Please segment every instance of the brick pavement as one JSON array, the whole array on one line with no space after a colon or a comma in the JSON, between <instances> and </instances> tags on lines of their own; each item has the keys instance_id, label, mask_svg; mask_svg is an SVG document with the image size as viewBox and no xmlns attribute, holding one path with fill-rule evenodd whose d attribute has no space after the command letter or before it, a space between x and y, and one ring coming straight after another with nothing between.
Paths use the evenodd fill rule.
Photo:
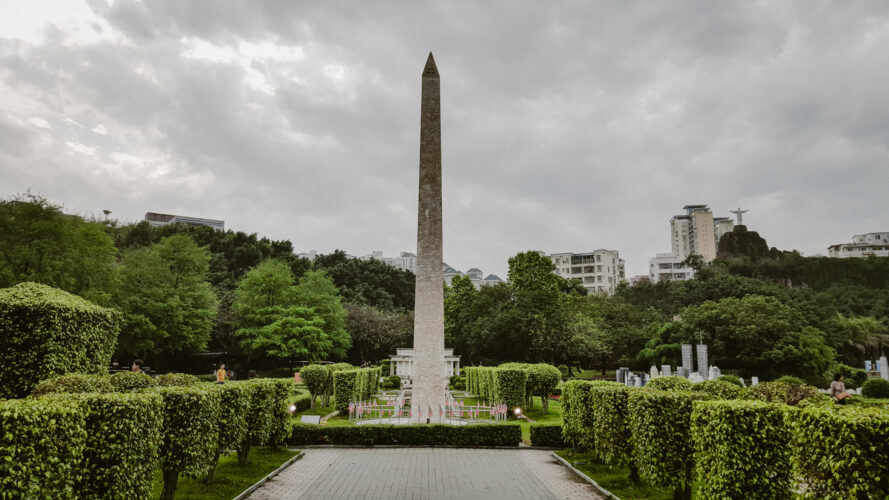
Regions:
<instances>
[{"instance_id":1,"label":"brick pavement","mask_svg":"<svg viewBox=\"0 0 889 500\"><path fill-rule=\"evenodd\" d=\"M250 500L275 499L477 499L493 500L505 499L564 500L601 498L593 488L555 461L549 451L539 450L460 449L443 448L316 448L304 450L306 455L251 495Z\"/></svg>"}]
</instances>

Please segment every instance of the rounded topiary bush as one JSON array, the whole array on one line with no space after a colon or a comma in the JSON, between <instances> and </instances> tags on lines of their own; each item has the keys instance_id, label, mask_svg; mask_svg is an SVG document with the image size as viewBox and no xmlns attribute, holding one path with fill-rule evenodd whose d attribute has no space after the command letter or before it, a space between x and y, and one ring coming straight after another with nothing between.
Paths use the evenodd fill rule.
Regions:
<instances>
[{"instance_id":1,"label":"rounded topiary bush","mask_svg":"<svg viewBox=\"0 0 889 500\"><path fill-rule=\"evenodd\" d=\"M746 395L748 399L777 403L783 403L794 406L798 405L802 401L818 397L819 393L818 389L812 386L791 384L780 382L763 382L746 389Z\"/></svg>"},{"instance_id":2,"label":"rounded topiary bush","mask_svg":"<svg viewBox=\"0 0 889 500\"><path fill-rule=\"evenodd\" d=\"M154 379L155 384L160 387L183 386L192 386L201 383L201 380L197 377L193 375L181 373L170 373L166 374L160 375Z\"/></svg>"},{"instance_id":3,"label":"rounded topiary bush","mask_svg":"<svg viewBox=\"0 0 889 500\"><path fill-rule=\"evenodd\" d=\"M55 393L102 393L113 392L114 388L111 384L109 375L66 374L43 380L36 385L32 391L32 395L41 395Z\"/></svg>"},{"instance_id":4,"label":"rounded topiary bush","mask_svg":"<svg viewBox=\"0 0 889 500\"><path fill-rule=\"evenodd\" d=\"M110 381L115 391L125 392L150 388L156 386L154 379L143 372L119 372L110 376Z\"/></svg>"},{"instance_id":5,"label":"rounded topiary bush","mask_svg":"<svg viewBox=\"0 0 889 500\"><path fill-rule=\"evenodd\" d=\"M708 394L723 399L737 399L741 397L744 392L743 388L728 382L720 380L709 380L693 385L693 391Z\"/></svg>"},{"instance_id":6,"label":"rounded topiary bush","mask_svg":"<svg viewBox=\"0 0 889 500\"><path fill-rule=\"evenodd\" d=\"M728 382L736 385L740 387L744 387L744 383L739 376L726 374L717 378L717 380Z\"/></svg>"},{"instance_id":7,"label":"rounded topiary bush","mask_svg":"<svg viewBox=\"0 0 889 500\"><path fill-rule=\"evenodd\" d=\"M692 390L694 384L693 384L688 380L679 376L667 376L665 377L658 377L653 379L646 384L645 388L668 391L673 391L677 390L682 391L687 391Z\"/></svg>"},{"instance_id":8,"label":"rounded topiary bush","mask_svg":"<svg viewBox=\"0 0 889 500\"><path fill-rule=\"evenodd\" d=\"M780 382L789 384L794 385L805 385L805 381L800 378L793 376L783 376L775 380L775 382Z\"/></svg>"},{"instance_id":9,"label":"rounded topiary bush","mask_svg":"<svg viewBox=\"0 0 889 500\"><path fill-rule=\"evenodd\" d=\"M866 380L862 387L862 395L869 398L889 398L889 381L882 379L878 379L877 378Z\"/></svg>"}]
</instances>

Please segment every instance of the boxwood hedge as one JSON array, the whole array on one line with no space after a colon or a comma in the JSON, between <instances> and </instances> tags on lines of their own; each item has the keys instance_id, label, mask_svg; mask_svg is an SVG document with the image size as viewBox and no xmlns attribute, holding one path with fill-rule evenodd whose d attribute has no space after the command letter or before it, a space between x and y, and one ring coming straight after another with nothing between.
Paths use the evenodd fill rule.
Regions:
<instances>
[{"instance_id":1,"label":"boxwood hedge","mask_svg":"<svg viewBox=\"0 0 889 500\"><path fill-rule=\"evenodd\" d=\"M528 374L525 370L515 369L498 368L494 371L495 375L495 395L496 400L501 401L507 405L510 409L524 406L527 400L527 396L526 388L528 380Z\"/></svg>"},{"instance_id":2,"label":"boxwood hedge","mask_svg":"<svg viewBox=\"0 0 889 500\"><path fill-rule=\"evenodd\" d=\"M532 446L559 448L564 448L566 445L562 435L562 426L558 424L553 424L533 423L530 427L530 438Z\"/></svg>"},{"instance_id":3,"label":"boxwood hedge","mask_svg":"<svg viewBox=\"0 0 889 500\"><path fill-rule=\"evenodd\" d=\"M109 375L69 374L52 377L41 381L32 389L32 394L37 396L46 394L57 393L101 393L114 392L114 388L111 384Z\"/></svg>"},{"instance_id":4,"label":"boxwood hedge","mask_svg":"<svg viewBox=\"0 0 889 500\"><path fill-rule=\"evenodd\" d=\"M100 374L106 371L116 344L121 315L114 310L103 308L70 293L37 283L23 283L0 290L0 398L16 398L26 396L39 381L57 375L68 373Z\"/></svg>"},{"instance_id":5,"label":"boxwood hedge","mask_svg":"<svg viewBox=\"0 0 889 500\"><path fill-rule=\"evenodd\" d=\"M110 382L115 391L126 392L150 388L156 385L155 380L145 373L128 371L114 373L110 378Z\"/></svg>"},{"instance_id":6,"label":"boxwood hedge","mask_svg":"<svg viewBox=\"0 0 889 500\"><path fill-rule=\"evenodd\" d=\"M693 385L691 390L708 394L717 398L726 399L740 399L744 394L744 389L741 387L732 383L721 380L708 380Z\"/></svg>"},{"instance_id":7,"label":"boxwood hedge","mask_svg":"<svg viewBox=\"0 0 889 500\"><path fill-rule=\"evenodd\" d=\"M700 493L705 498L788 498L790 494L790 430L784 423L785 405L755 401L717 401L694 401L691 419L691 430L695 447L695 460L701 484Z\"/></svg>"},{"instance_id":8,"label":"boxwood hedge","mask_svg":"<svg viewBox=\"0 0 889 500\"><path fill-rule=\"evenodd\" d=\"M51 398L35 398L19 400L0 400L0 481L0 498L75 498L76 479L80 473L79 466L86 440L85 413L82 407Z\"/></svg>"},{"instance_id":9,"label":"boxwood hedge","mask_svg":"<svg viewBox=\"0 0 889 500\"><path fill-rule=\"evenodd\" d=\"M458 426L432 424L428 425L366 425L342 427L331 427L301 424L294 424L291 436L287 443L294 446L327 444L363 446L386 445L419 446L448 446L473 448L477 447L516 446L521 442L521 425L512 423L502 424L474 424Z\"/></svg>"},{"instance_id":10,"label":"boxwood hedge","mask_svg":"<svg viewBox=\"0 0 889 500\"><path fill-rule=\"evenodd\" d=\"M574 448L585 449L595 449L593 417L593 396L591 392L594 387L601 385L607 385L620 386L616 382L602 381L569 380L563 384L562 390L561 403L563 415L563 435L565 442Z\"/></svg>"},{"instance_id":11,"label":"boxwood hedge","mask_svg":"<svg viewBox=\"0 0 889 500\"><path fill-rule=\"evenodd\" d=\"M655 390L662 390L669 391L674 390L685 391L692 390L694 384L684 377L673 375L675 376L662 376L651 379L645 386L645 388Z\"/></svg>"},{"instance_id":12,"label":"boxwood hedge","mask_svg":"<svg viewBox=\"0 0 889 500\"><path fill-rule=\"evenodd\" d=\"M201 380L197 377L193 375L182 373L168 373L156 376L154 379L155 385L163 387L166 386L188 386L200 384Z\"/></svg>"},{"instance_id":13,"label":"boxwood hedge","mask_svg":"<svg viewBox=\"0 0 889 500\"><path fill-rule=\"evenodd\" d=\"M676 491L676 497L690 498L691 488L694 450L691 432L691 416L694 401L710 399L710 395L700 392L645 390L630 392L628 403L630 419L630 430L633 437L634 455L640 476L652 485L673 487Z\"/></svg>"},{"instance_id":14,"label":"boxwood hedge","mask_svg":"<svg viewBox=\"0 0 889 500\"><path fill-rule=\"evenodd\" d=\"M300 369L300 376L309 392L311 396L310 403L310 408L314 411L316 398L324 394L329 384L332 373L321 365L308 365Z\"/></svg>"},{"instance_id":15,"label":"boxwood hedge","mask_svg":"<svg viewBox=\"0 0 889 500\"><path fill-rule=\"evenodd\" d=\"M358 370L347 370L333 373L333 387L334 409L340 412L341 415L347 413L349 403L352 399L357 383L359 373Z\"/></svg>"},{"instance_id":16,"label":"boxwood hedge","mask_svg":"<svg viewBox=\"0 0 889 500\"><path fill-rule=\"evenodd\" d=\"M629 420L628 398L630 393L639 390L618 384L599 384L591 388L593 423L593 429L595 444L595 451L599 458L607 464L622 465L629 465L631 476L635 476L636 470L635 463L633 459L632 437Z\"/></svg>"},{"instance_id":17,"label":"boxwood hedge","mask_svg":"<svg viewBox=\"0 0 889 500\"><path fill-rule=\"evenodd\" d=\"M254 385L246 382L233 382L218 386L220 402L220 409L218 417L219 430L215 451L215 458L212 469L208 474L208 482L212 482L215 476L216 466L221 455L224 451L240 448L247 436L248 415L250 411L251 398Z\"/></svg>"},{"instance_id":18,"label":"boxwood hedge","mask_svg":"<svg viewBox=\"0 0 889 500\"><path fill-rule=\"evenodd\" d=\"M785 420L793 432L792 442L795 489L807 498L884 498L889 496L889 411L875 408L859 408L811 407L788 412Z\"/></svg>"},{"instance_id":19,"label":"boxwood hedge","mask_svg":"<svg viewBox=\"0 0 889 500\"><path fill-rule=\"evenodd\" d=\"M860 393L865 397L882 399L889 398L889 381L883 379L873 378L864 382Z\"/></svg>"}]
</instances>

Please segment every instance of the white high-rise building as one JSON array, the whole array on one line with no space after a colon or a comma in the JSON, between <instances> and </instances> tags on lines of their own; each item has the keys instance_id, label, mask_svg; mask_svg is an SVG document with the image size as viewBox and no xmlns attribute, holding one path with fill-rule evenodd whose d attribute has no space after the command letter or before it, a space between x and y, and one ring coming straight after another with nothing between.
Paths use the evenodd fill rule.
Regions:
<instances>
[{"instance_id":1,"label":"white high-rise building","mask_svg":"<svg viewBox=\"0 0 889 500\"><path fill-rule=\"evenodd\" d=\"M414 253L406 252L400 252L399 257L385 257L382 251L376 250L378 251L373 251L369 254L360 257L361 260L368 260L375 259L390 265L398 269L413 272L415 272L417 257Z\"/></svg>"},{"instance_id":2,"label":"white high-rise building","mask_svg":"<svg viewBox=\"0 0 889 500\"><path fill-rule=\"evenodd\" d=\"M724 234L731 231L734 225L730 218L715 218L707 205L687 205L682 208L687 212L683 215L677 215L671 218L670 224L671 228L671 243L673 255L684 261L688 256L693 254L700 255L706 263L715 259L719 238Z\"/></svg>"},{"instance_id":3,"label":"white high-rise building","mask_svg":"<svg viewBox=\"0 0 889 500\"><path fill-rule=\"evenodd\" d=\"M651 283L656 283L662 281L682 281L690 279L694 276L694 269L683 265L684 259L680 259L671 253L657 253L656 256L649 260L649 264L650 270L649 275Z\"/></svg>"},{"instance_id":4,"label":"white high-rise building","mask_svg":"<svg viewBox=\"0 0 889 500\"><path fill-rule=\"evenodd\" d=\"M878 232L876 233L869 233L853 236L852 243L836 244L828 247L828 253L829 257L841 258L873 256L882 257L889 257L889 232Z\"/></svg>"},{"instance_id":5,"label":"white high-rise building","mask_svg":"<svg viewBox=\"0 0 889 500\"><path fill-rule=\"evenodd\" d=\"M617 250L600 249L591 252L583 253L555 253L547 256L544 252L540 254L550 258L555 266L555 274L567 279L579 279L581 283L590 293L613 294L617 285L625 279L625 261L620 258Z\"/></svg>"},{"instance_id":6,"label":"white high-rise building","mask_svg":"<svg viewBox=\"0 0 889 500\"><path fill-rule=\"evenodd\" d=\"M207 219L189 216L155 213L149 212L145 214L144 220L151 226L157 227L174 224L179 224L201 226L208 226L220 231L224 231L224 220Z\"/></svg>"}]
</instances>

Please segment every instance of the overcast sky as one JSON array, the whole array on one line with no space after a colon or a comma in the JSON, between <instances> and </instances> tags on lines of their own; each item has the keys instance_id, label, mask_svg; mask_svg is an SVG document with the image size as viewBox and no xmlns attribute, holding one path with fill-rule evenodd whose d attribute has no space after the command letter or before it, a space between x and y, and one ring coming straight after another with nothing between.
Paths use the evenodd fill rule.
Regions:
<instances>
[{"instance_id":1,"label":"overcast sky","mask_svg":"<svg viewBox=\"0 0 889 500\"><path fill-rule=\"evenodd\" d=\"M359 256L378 249L389 255L415 250L421 70L431 49L441 73L445 260L457 269L479 268L506 278L507 259L519 251L578 252L616 248L627 263L627 276L647 273L648 257L670 251L669 219L687 204L709 204L718 217L739 206L750 211L743 220L774 246L816 255L856 234L889 229L889 2L752 2L341 2L151 0L147 1L2 0L0 14L0 198L31 190L80 214L99 214L106 208L122 221L138 221L149 211L224 219L226 227L292 241L297 251L342 249Z\"/></svg>"}]
</instances>

